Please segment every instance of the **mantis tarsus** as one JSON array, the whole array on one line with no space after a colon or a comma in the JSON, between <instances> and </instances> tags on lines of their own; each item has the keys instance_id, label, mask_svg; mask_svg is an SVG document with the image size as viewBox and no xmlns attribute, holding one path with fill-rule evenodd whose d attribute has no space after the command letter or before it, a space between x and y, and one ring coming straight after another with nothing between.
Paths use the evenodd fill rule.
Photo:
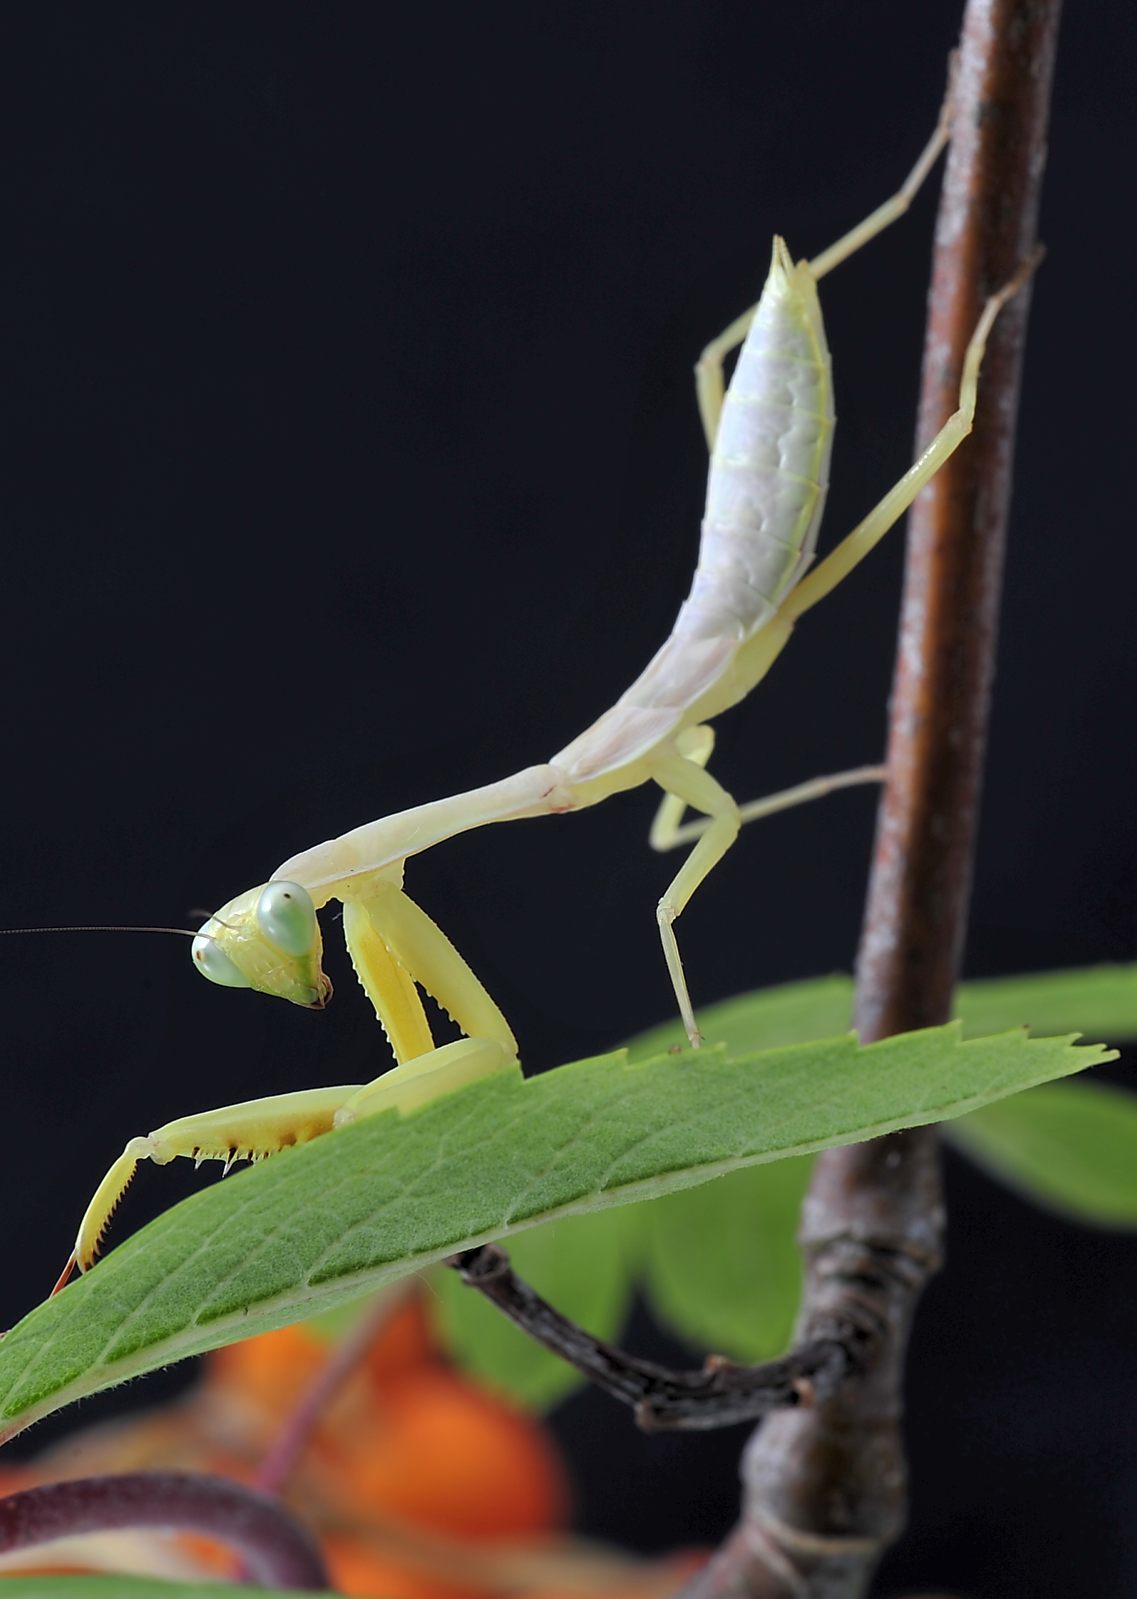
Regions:
<instances>
[{"instance_id":1,"label":"mantis tarsus","mask_svg":"<svg viewBox=\"0 0 1137 1599\"><path fill-rule=\"evenodd\" d=\"M237 896L207 921L193 943L193 961L215 983L252 988L319 1009L330 999L316 912L335 898L342 902L346 947L391 1044L397 1065L370 1083L296 1092L181 1118L128 1144L99 1186L82 1220L74 1251L59 1283L93 1263L108 1221L139 1160L260 1158L382 1109L409 1110L485 1076L518 1068L517 1045L505 1017L448 939L402 889L406 861L440 841L493 822L580 809L651 780L664 791L649 842L662 851L692 841L691 852L659 902L657 918L667 966L690 1043L700 1042L673 926L701 882L729 849L743 822L881 773L875 767L821 779L741 808L705 768L714 743L709 721L744 698L768 672L798 620L859 564L971 430L984 345L1000 308L1022 286L1033 261L986 303L965 355L958 408L916 462L842 542L809 572L825 500L833 425L830 364L815 284L903 213L950 136L950 94L934 134L899 192L814 260L795 263L779 237L760 301L707 346L696 367L698 405L711 454L706 509L694 582L666 642L617 704L551 760L498 782L371 822L284 861L266 884ZM436 1049L418 988L436 997L466 1036ZM740 345L736 371L724 393L723 360ZM686 809L702 814L684 825Z\"/></svg>"}]
</instances>

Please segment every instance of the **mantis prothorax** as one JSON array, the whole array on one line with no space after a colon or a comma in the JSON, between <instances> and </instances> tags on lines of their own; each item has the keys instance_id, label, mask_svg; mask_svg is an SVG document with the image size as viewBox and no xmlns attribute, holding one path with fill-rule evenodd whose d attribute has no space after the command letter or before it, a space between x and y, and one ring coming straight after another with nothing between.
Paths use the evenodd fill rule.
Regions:
<instances>
[{"instance_id":1,"label":"mantis prothorax","mask_svg":"<svg viewBox=\"0 0 1137 1599\"><path fill-rule=\"evenodd\" d=\"M710 453L706 508L694 581L666 642L615 705L551 760L495 783L370 822L282 862L267 883L235 897L204 924L193 944L193 961L215 983L251 988L319 1009L330 999L316 911L339 899L350 958L389 1039L397 1065L372 1082L286 1094L182 1118L130 1142L102 1181L83 1218L68 1269L90 1267L112 1212L140 1160L259 1158L392 1106L404 1112L492 1073L518 1070L516 1041L503 1014L445 935L403 890L405 862L435 844L487 823L579 810L652 780L665 794L649 838L660 851L690 842L695 845L658 904L657 919L667 967L690 1043L700 1042L673 927L698 886L731 846L743 822L856 782L880 779L875 767L821 779L741 808L705 768L714 742L709 722L749 694L785 647L795 623L861 563L971 429L984 346L999 310L1027 278L1033 261L986 303L965 355L958 408L917 460L850 534L810 572L825 499L834 420L829 360L816 283L903 214L950 136L950 93L935 132L899 193L812 261L794 262L782 238L774 238L771 266L759 301L707 346L696 367L697 398ZM466 1036L436 1049L418 989L435 996ZM736 371L724 394L723 358L740 345ZM683 825L687 808L702 815Z\"/></svg>"}]
</instances>

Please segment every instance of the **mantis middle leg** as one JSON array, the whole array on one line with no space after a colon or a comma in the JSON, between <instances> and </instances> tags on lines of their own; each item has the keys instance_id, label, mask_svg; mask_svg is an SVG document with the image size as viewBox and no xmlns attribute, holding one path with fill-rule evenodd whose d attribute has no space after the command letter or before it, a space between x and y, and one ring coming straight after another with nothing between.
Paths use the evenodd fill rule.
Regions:
<instances>
[{"instance_id":1,"label":"mantis middle leg","mask_svg":"<svg viewBox=\"0 0 1137 1599\"><path fill-rule=\"evenodd\" d=\"M652 847L663 851L691 841L695 846L658 904L657 917L666 963L691 1047L701 1043L673 925L699 886L733 844L744 821L756 819L856 782L880 781L883 768L867 768L815 780L740 808L731 795L704 769L713 747L714 737L711 727L699 724L680 733L671 752L655 762L650 775L665 794L649 835ZM683 826L678 824L687 807L703 812L702 818Z\"/></svg>"},{"instance_id":2,"label":"mantis middle leg","mask_svg":"<svg viewBox=\"0 0 1137 1599\"><path fill-rule=\"evenodd\" d=\"M882 782L887 774L883 765L867 765L833 774L818 777L740 805L738 809L740 824L762 819L849 787ZM660 804L649 833L649 846L661 853L698 840L712 823L705 817L683 823L682 818L688 807L686 801L668 792ZM714 747L714 731L709 725L702 724L683 730L676 741L681 755L702 767L706 765Z\"/></svg>"},{"instance_id":3,"label":"mantis middle leg","mask_svg":"<svg viewBox=\"0 0 1137 1599\"><path fill-rule=\"evenodd\" d=\"M698 1047L701 1041L692 1006L673 925L704 878L722 858L737 837L742 821L737 803L703 767L698 757L705 761L710 752L710 740L701 741L694 759L682 752L679 743L653 763L650 776L676 804L680 813L684 805L703 812L707 819L703 833L658 904L657 919L666 963L691 1047Z\"/></svg>"}]
</instances>

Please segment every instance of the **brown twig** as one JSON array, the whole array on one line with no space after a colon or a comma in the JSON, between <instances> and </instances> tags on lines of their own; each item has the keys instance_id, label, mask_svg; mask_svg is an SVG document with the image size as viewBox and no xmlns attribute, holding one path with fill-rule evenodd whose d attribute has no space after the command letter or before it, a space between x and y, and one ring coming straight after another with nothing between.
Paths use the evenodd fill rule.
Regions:
<instances>
[{"instance_id":1,"label":"brown twig","mask_svg":"<svg viewBox=\"0 0 1137 1599\"><path fill-rule=\"evenodd\" d=\"M911 514L904 600L891 706L888 783L883 797L858 966L856 1024L864 1042L948 1019L965 929L996 630L1018 382L1028 300L1021 295L1001 318L987 352L973 437L926 490ZM777 1414L757 1433L744 1456L742 1520L710 1565L687 1589L686 1599L747 1595L752 1599L855 1599L864 1593L882 1553L902 1529L906 1511L906 1470L899 1427L905 1347L915 1304L941 1257L943 1220L935 1133L919 1130L820 1155L803 1212L801 1235L808 1271L798 1341L851 1305L877 1317L881 1333L861 1376L812 1409ZM922 445L956 404L962 354L985 295L1010 278L1033 246L1060 0L968 0L956 92L955 128L939 215L918 435Z\"/></svg>"},{"instance_id":2,"label":"brown twig","mask_svg":"<svg viewBox=\"0 0 1137 1599\"><path fill-rule=\"evenodd\" d=\"M812 1403L835 1392L860 1365L862 1348L874 1337L876 1329L855 1315L833 1324L780 1360L753 1366L738 1365L714 1356L697 1370L675 1371L628 1354L592 1336L548 1303L513 1272L504 1249L487 1244L452 1258L449 1262L459 1275L534 1339L577 1368L598 1387L634 1409L637 1424L645 1430L707 1430L760 1419L778 1408Z\"/></svg>"},{"instance_id":3,"label":"brown twig","mask_svg":"<svg viewBox=\"0 0 1137 1599\"><path fill-rule=\"evenodd\" d=\"M240 1553L252 1580L270 1589L323 1591L329 1587L327 1571L314 1538L278 1502L226 1479L190 1473L141 1472L47 1484L0 1498L0 1551L7 1553L83 1533L126 1528L148 1528L196 1532L221 1540Z\"/></svg>"}]
</instances>

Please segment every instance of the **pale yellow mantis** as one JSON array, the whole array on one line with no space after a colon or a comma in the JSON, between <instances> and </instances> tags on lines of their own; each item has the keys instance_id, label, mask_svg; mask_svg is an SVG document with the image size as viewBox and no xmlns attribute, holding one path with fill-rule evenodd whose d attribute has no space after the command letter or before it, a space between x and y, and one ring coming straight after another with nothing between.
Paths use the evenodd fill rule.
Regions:
<instances>
[{"instance_id":1,"label":"pale yellow mantis","mask_svg":"<svg viewBox=\"0 0 1137 1599\"><path fill-rule=\"evenodd\" d=\"M383 1109L407 1111L489 1075L518 1069L518 1046L504 1015L448 939L403 890L406 862L437 843L490 823L578 810L652 780L664 793L649 841L661 851L690 842L694 847L658 904L657 919L668 971L689 1041L700 1042L673 926L699 885L732 845L742 823L850 783L880 778L879 767L840 774L740 807L705 768L713 746L710 721L745 697L768 672L800 618L850 573L898 519L971 429L984 346L1001 305L1018 289L1030 266L987 302L966 352L957 410L907 472L843 541L810 571L825 501L834 419L829 361L816 283L903 213L950 136L950 96L933 136L899 192L815 259L795 263L779 237L759 302L706 347L696 369L698 403L710 453L706 510L693 585L666 642L614 706L550 760L500 781L368 823L284 861L266 883L237 896L208 919L193 942L193 960L208 978L322 1009L329 997L317 911L338 899L350 957L391 1044L397 1066L371 1082L290 1093L184 1117L128 1142L88 1205L67 1270L90 1267L112 1212L140 1160L261 1158ZM466 1036L436 1048L418 989L438 1000ZM723 359L740 346L730 388L724 391ZM683 824L688 808L701 817Z\"/></svg>"}]
</instances>

